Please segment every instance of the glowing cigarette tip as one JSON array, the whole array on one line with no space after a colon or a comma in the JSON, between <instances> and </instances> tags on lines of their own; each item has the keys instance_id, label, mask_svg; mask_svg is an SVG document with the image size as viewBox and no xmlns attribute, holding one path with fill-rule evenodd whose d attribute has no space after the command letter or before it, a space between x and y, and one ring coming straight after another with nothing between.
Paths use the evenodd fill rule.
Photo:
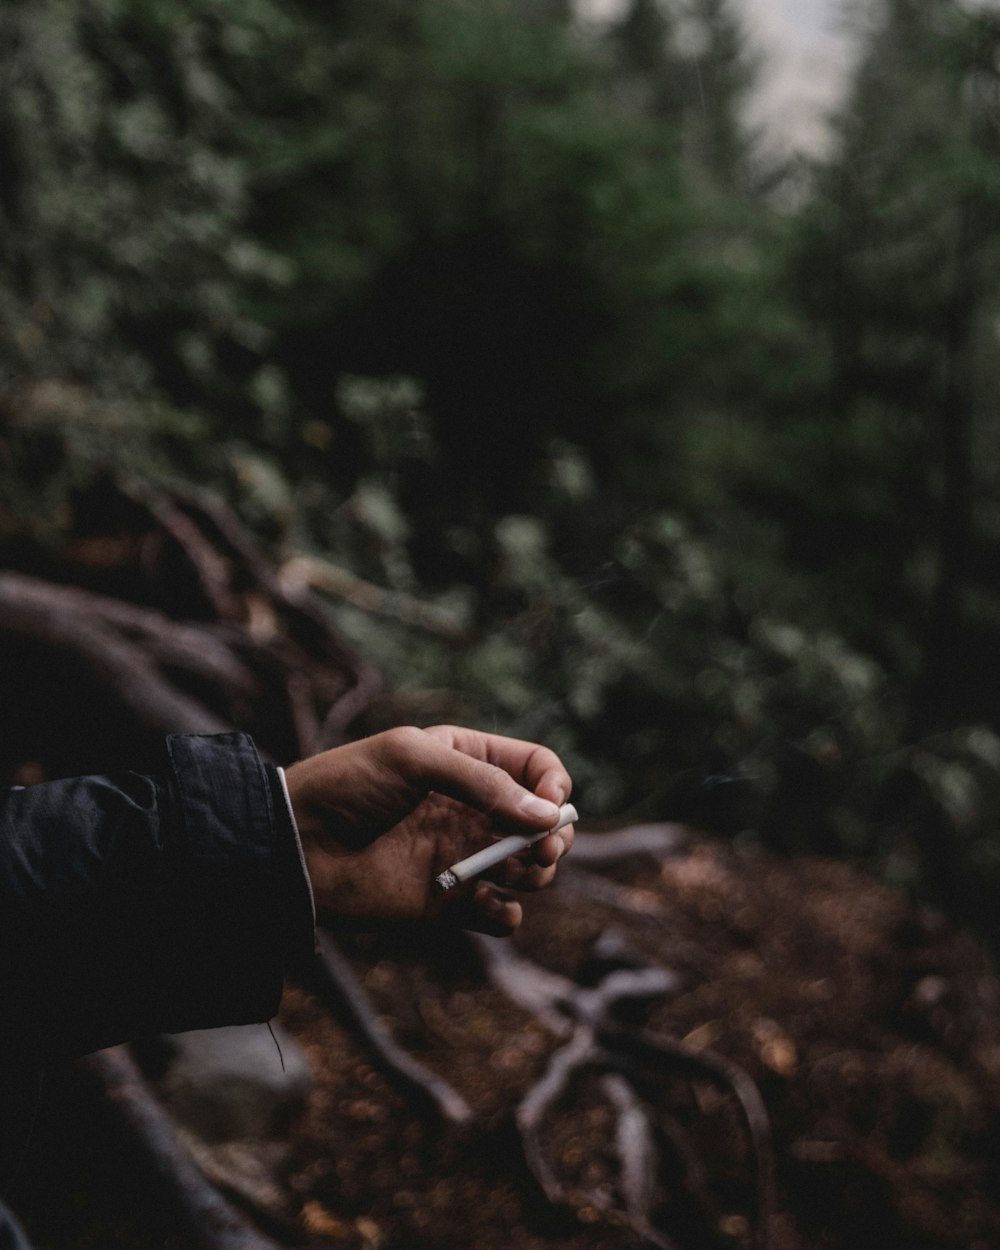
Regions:
<instances>
[{"instance_id":1,"label":"glowing cigarette tip","mask_svg":"<svg viewBox=\"0 0 1000 1250\"><path fill-rule=\"evenodd\" d=\"M549 834L555 832L578 819L578 812L572 804L567 803L560 808L558 821L550 828L531 835L511 835L460 861L438 875L435 880L440 889L448 891L458 884L479 875L521 850L541 840Z\"/></svg>"}]
</instances>

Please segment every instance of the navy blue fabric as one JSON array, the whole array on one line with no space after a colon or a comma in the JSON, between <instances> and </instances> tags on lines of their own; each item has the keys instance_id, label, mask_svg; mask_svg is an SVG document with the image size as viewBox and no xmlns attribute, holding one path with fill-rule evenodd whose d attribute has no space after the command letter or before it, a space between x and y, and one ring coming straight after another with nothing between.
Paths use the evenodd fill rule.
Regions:
<instances>
[{"instance_id":1,"label":"navy blue fabric","mask_svg":"<svg viewBox=\"0 0 1000 1250\"><path fill-rule=\"evenodd\" d=\"M312 953L312 931L308 892L275 770L262 762L249 736L234 733L169 737L163 771L154 777L128 773L55 781L0 793L0 1053L38 1060L77 1055L143 1035L266 1020L277 1011L285 972Z\"/></svg>"}]
</instances>

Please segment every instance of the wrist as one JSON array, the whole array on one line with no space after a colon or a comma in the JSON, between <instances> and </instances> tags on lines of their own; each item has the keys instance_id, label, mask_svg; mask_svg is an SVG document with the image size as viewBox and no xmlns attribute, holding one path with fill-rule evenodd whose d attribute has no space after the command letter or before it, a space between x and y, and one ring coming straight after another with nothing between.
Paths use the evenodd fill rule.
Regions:
<instances>
[{"instance_id":1,"label":"wrist","mask_svg":"<svg viewBox=\"0 0 1000 1250\"><path fill-rule=\"evenodd\" d=\"M313 839L305 838L302 844L305 865L313 896L317 923L329 928L356 918L359 895L356 868L357 855L335 846L328 850Z\"/></svg>"}]
</instances>

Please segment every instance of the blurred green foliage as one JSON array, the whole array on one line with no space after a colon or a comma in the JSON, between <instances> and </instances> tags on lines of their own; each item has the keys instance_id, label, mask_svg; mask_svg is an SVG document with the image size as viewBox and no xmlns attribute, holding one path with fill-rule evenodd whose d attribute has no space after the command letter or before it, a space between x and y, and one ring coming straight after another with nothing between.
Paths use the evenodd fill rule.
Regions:
<instances>
[{"instance_id":1,"label":"blurred green foliage","mask_svg":"<svg viewBox=\"0 0 1000 1250\"><path fill-rule=\"evenodd\" d=\"M869 32L831 154L813 168L776 166L741 119L757 61L728 0L629 0L618 21L597 30L576 25L563 5L514 0L320 4L302 0L11 0L0 8L0 534L6 560L24 565L94 523L93 500L109 477L145 497L170 484L219 492L280 558L311 552L384 589L380 614L329 598L338 626L374 659L415 719L447 715L552 742L572 764L587 817L679 817L783 847L856 856L998 936L990 902L1000 882L997 562L1000 527L996 261L1000 227L1000 16L988 6L891 0Z\"/></svg>"}]
</instances>

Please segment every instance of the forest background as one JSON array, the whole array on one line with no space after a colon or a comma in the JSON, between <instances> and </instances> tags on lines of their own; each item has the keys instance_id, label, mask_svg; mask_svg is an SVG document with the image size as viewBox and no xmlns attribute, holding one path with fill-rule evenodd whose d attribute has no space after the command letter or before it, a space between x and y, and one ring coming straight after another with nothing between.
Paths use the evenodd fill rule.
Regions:
<instances>
[{"instance_id":1,"label":"forest background","mask_svg":"<svg viewBox=\"0 0 1000 1250\"><path fill-rule=\"evenodd\" d=\"M886 0L868 12L856 73L823 158L780 162L745 125L743 105L758 68L755 48L727 0L631 0L611 23L584 28L560 0L411 0L395 3L234 0L6 0L0 8L0 565L60 578L82 542L127 528L130 508L172 490L221 496L287 573L325 586L335 627L382 671L396 711L419 724L452 719L548 742L565 756L588 821L676 819L787 851L848 857L1000 942L1000 668L993 659L1000 641L1000 321L1000 11L955 0Z\"/></svg>"}]
</instances>

